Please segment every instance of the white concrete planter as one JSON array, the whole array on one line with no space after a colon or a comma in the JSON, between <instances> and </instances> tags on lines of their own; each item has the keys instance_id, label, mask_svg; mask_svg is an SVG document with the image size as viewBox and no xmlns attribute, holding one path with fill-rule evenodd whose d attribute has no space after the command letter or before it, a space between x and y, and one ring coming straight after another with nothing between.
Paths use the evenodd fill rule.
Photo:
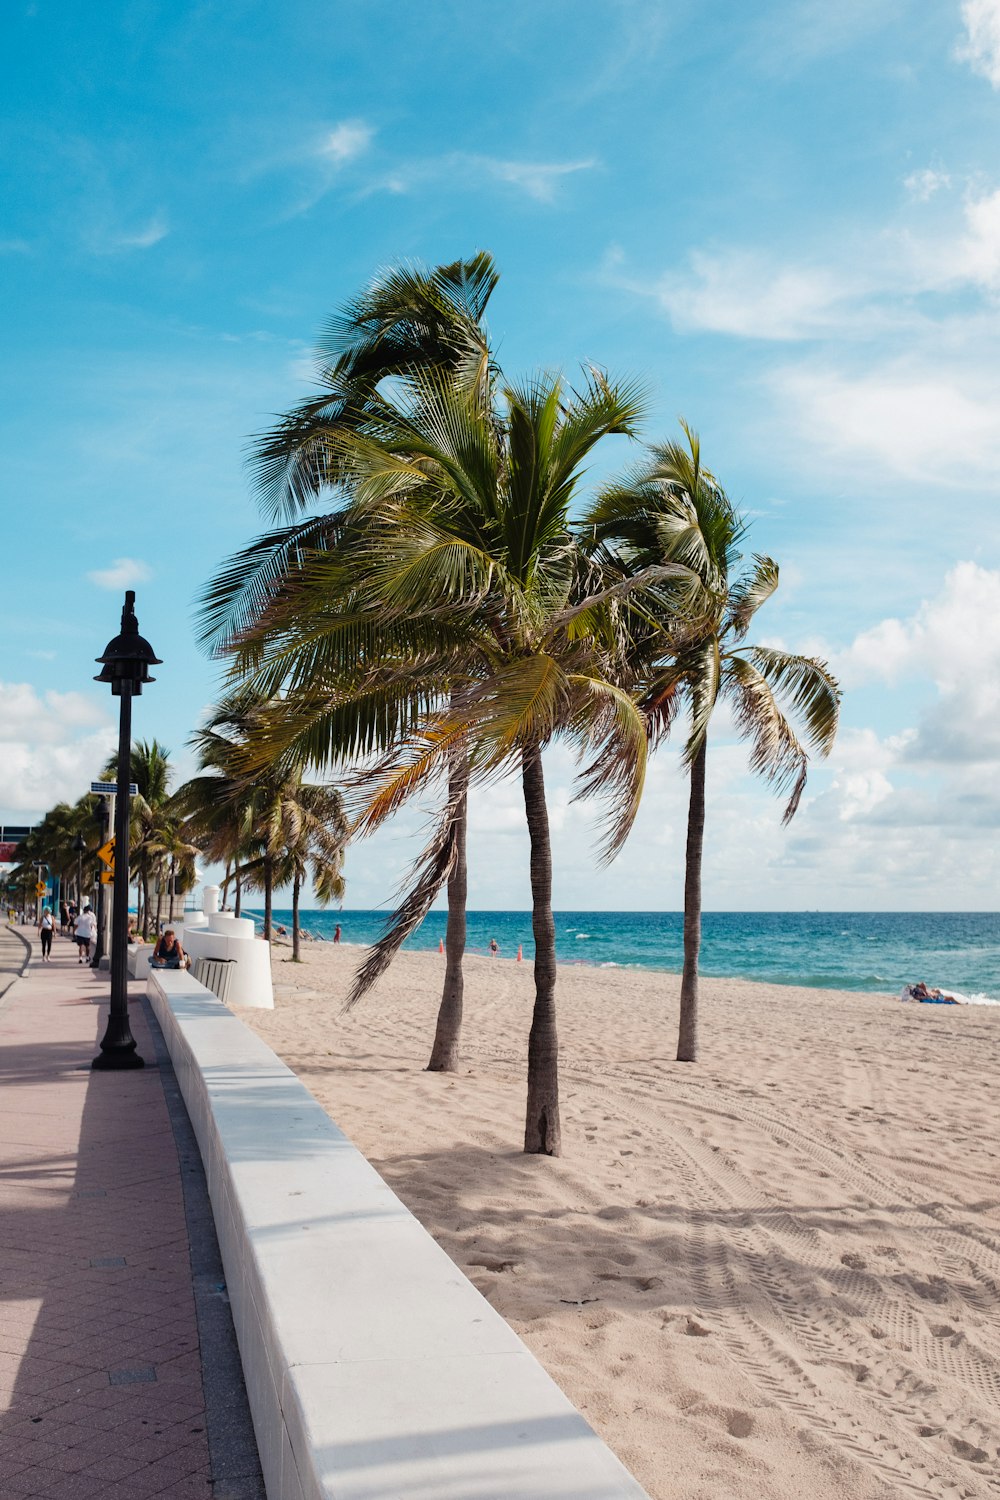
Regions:
<instances>
[{"instance_id":1,"label":"white concrete planter","mask_svg":"<svg viewBox=\"0 0 1000 1500\"><path fill-rule=\"evenodd\" d=\"M202 923L185 925L181 938L182 945L193 960L200 957L235 961L237 967L231 982L228 999L232 1005L256 1008L273 1008L274 1002L270 963L270 944L256 937L253 920L220 913L211 913Z\"/></svg>"}]
</instances>

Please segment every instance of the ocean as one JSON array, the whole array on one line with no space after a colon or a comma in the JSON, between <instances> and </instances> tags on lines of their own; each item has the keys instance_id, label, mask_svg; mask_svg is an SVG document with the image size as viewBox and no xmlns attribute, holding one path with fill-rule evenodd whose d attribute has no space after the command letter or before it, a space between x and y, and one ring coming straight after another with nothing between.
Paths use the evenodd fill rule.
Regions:
<instances>
[{"instance_id":1,"label":"ocean","mask_svg":"<svg viewBox=\"0 0 1000 1500\"><path fill-rule=\"evenodd\" d=\"M707 912L703 914L700 968L705 975L820 988L898 993L903 984L919 980L978 999L1000 1002L1000 913L751 913ZM561 963L583 963L600 967L634 967L681 971L683 915L670 912L590 912L556 912L557 955ZM533 957L530 911L468 912L468 949L483 954L494 937L503 957L515 957L520 945L526 961ZM302 929L329 941L338 922L345 943L368 944L379 935L386 920L386 911L301 911ZM435 950L445 933L446 913L434 911L406 944L409 949ZM290 910L274 911L275 922L290 926Z\"/></svg>"}]
</instances>

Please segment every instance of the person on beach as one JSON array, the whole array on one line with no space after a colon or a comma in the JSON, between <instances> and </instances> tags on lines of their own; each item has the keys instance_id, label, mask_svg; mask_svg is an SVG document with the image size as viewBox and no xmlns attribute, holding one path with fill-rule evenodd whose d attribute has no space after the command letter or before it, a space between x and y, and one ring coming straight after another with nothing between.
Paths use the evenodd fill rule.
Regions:
<instances>
[{"instance_id":1,"label":"person on beach","mask_svg":"<svg viewBox=\"0 0 1000 1500\"><path fill-rule=\"evenodd\" d=\"M65 901L60 901L60 929L62 934L65 934L70 922L70 916L69 909Z\"/></svg>"},{"instance_id":2,"label":"person on beach","mask_svg":"<svg viewBox=\"0 0 1000 1500\"><path fill-rule=\"evenodd\" d=\"M340 924L336 924L333 939L334 944L339 944L341 940L342 929Z\"/></svg>"},{"instance_id":3,"label":"person on beach","mask_svg":"<svg viewBox=\"0 0 1000 1500\"><path fill-rule=\"evenodd\" d=\"M51 962L51 949L55 924L52 912L46 907L42 912L38 927L41 943L42 963Z\"/></svg>"},{"instance_id":4,"label":"person on beach","mask_svg":"<svg viewBox=\"0 0 1000 1500\"><path fill-rule=\"evenodd\" d=\"M495 938L491 938L489 945L489 951L491 956L494 957L498 955L499 951L499 946Z\"/></svg>"},{"instance_id":5,"label":"person on beach","mask_svg":"<svg viewBox=\"0 0 1000 1500\"><path fill-rule=\"evenodd\" d=\"M163 934L158 940L150 960L150 966L160 969L179 969L186 966L187 959L183 949L172 928L167 928Z\"/></svg>"},{"instance_id":6,"label":"person on beach","mask_svg":"<svg viewBox=\"0 0 1000 1500\"><path fill-rule=\"evenodd\" d=\"M88 904L77 917L74 926L74 938L78 947L78 964L89 963L91 943L95 940L97 932L97 925L96 918Z\"/></svg>"}]
</instances>

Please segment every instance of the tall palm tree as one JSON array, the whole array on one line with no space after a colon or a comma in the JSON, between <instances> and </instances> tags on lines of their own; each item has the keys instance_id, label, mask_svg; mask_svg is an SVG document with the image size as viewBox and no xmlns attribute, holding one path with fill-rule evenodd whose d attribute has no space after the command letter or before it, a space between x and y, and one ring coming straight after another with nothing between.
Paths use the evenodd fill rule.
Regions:
<instances>
[{"instance_id":1,"label":"tall palm tree","mask_svg":"<svg viewBox=\"0 0 1000 1500\"><path fill-rule=\"evenodd\" d=\"M640 576L606 589L575 543L570 518L584 464L604 435L631 431L640 411L639 396L592 373L576 393L557 377L541 376L523 386L505 386L496 411L460 380L417 372L377 411L378 430L339 436L340 464L354 499L356 565L371 601L379 601L390 623L403 614L428 628L427 656L433 658L433 631L446 662L448 690L367 779L377 790L367 801L358 827L373 829L417 791L451 772L457 748L468 746L471 777L482 780L519 767L530 839L536 993L530 1037L525 1151L554 1154L560 1151L555 983L555 942L551 903L551 850L541 751L556 735L567 735L591 761L583 773L583 790L611 792L615 809L605 851L614 853L628 831L640 797L647 745L644 718L617 681L622 669L614 625L616 592L641 586ZM423 915L455 864L452 853L458 791L452 779L442 819L418 866L417 884L397 911L395 923L360 970L348 1003L355 1003ZM309 695L303 669L274 728L288 750L315 759L331 741L343 703L372 685L362 672L330 699ZM272 631L287 609L278 652L287 675L297 652L294 638L300 595L275 600L267 624ZM424 674L424 659L398 661L394 681ZM301 632L298 665L315 662L315 643L308 628ZM273 642L266 630L252 644L266 664ZM382 660L374 673L375 689L384 681Z\"/></svg>"},{"instance_id":2,"label":"tall palm tree","mask_svg":"<svg viewBox=\"0 0 1000 1500\"><path fill-rule=\"evenodd\" d=\"M657 562L676 564L682 571L659 586L659 609L649 610L650 593L633 612L633 648L640 662L632 667L645 681L640 698L654 741L666 737L681 707L688 708L689 728L684 753L690 780L685 872L684 948L677 1061L696 1061L698 1054L698 970L701 935L702 875L708 728L720 698L731 704L738 730L750 743L750 766L778 792L789 792L783 822L794 817L806 784L810 748L822 757L829 753L837 730L841 694L825 662L773 648L747 644L746 637L755 614L778 587L779 569L771 558L755 554L748 570L737 574L746 524L714 476L702 466L698 436L684 425L685 442L653 447L650 461L625 484L608 487L586 518L595 540L620 548L624 570L645 569ZM800 740L787 714L800 723Z\"/></svg>"},{"instance_id":3,"label":"tall palm tree","mask_svg":"<svg viewBox=\"0 0 1000 1500\"><path fill-rule=\"evenodd\" d=\"M459 376L488 405L496 374L483 319L499 277L491 256L481 252L430 271L418 266L401 266L382 274L330 324L321 342L321 392L298 406L255 445L254 464L260 498L273 516L285 515L289 522L240 553L207 591L203 616L205 639L224 655L268 620L275 594L298 593L298 611L320 608L323 629L309 638L314 650L303 675L303 644L296 629L292 688L319 697L321 678L353 671L359 653L370 663L382 656L387 666L380 689L342 700L337 715L326 714L325 762L345 761L360 750L385 749L442 691L441 673L389 689L388 678L402 656L427 655L427 631L419 620L398 612L391 630L381 607L373 616L356 593L353 561L354 533L341 511L297 520L298 514L343 483L343 456L338 442L345 431L365 431L378 424L383 383L418 370L446 370ZM461 746L453 751L452 803L454 813L447 847L438 858L449 862L445 977L429 1070L456 1069L462 1014L466 886L467 771ZM271 697L285 684L280 671L260 687ZM237 678L254 667L252 656L236 663ZM312 559L331 566L309 567Z\"/></svg>"}]
</instances>

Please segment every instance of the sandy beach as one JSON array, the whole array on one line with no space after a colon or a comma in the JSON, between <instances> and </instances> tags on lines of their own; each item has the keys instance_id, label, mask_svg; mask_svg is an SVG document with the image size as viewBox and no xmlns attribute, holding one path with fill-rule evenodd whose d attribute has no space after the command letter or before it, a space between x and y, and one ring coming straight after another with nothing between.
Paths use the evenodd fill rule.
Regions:
<instances>
[{"instance_id":1,"label":"sandy beach","mask_svg":"<svg viewBox=\"0 0 1000 1500\"><path fill-rule=\"evenodd\" d=\"M902 1495L974 1497L1000 1494L1000 1146L996 1138L1000 1009L904 1006L892 998L713 980L703 981L702 1063L674 1063L679 979L669 974L569 966L559 972L563 1155L559 1160L522 1155L526 1044L533 991L530 964L474 958L467 962L463 1069L452 1076L426 1073L444 961L436 954L403 954L377 989L346 1019L339 1007L361 949L309 944L299 967L275 949L276 1010L239 1013L291 1066L450 1255L505 1317L655 1500L883 1500Z\"/></svg>"}]
</instances>

